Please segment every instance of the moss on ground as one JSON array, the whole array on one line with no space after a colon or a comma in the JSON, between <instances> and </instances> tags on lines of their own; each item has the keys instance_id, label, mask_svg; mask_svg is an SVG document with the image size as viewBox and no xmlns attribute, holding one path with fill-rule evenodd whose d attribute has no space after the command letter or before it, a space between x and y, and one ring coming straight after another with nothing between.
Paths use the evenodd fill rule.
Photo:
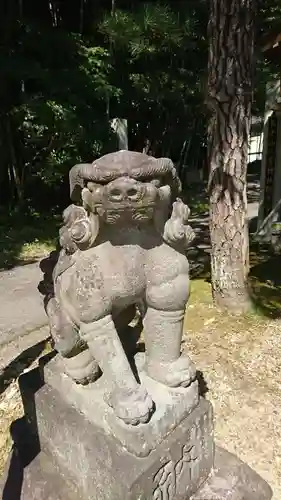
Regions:
<instances>
[{"instance_id":1,"label":"moss on ground","mask_svg":"<svg viewBox=\"0 0 281 500\"><path fill-rule=\"evenodd\" d=\"M7 269L13 266L32 262L45 256L55 248L58 235L58 229L60 222L60 217L51 215L43 215L35 214L22 216L18 214L0 218L0 269Z\"/></svg>"}]
</instances>

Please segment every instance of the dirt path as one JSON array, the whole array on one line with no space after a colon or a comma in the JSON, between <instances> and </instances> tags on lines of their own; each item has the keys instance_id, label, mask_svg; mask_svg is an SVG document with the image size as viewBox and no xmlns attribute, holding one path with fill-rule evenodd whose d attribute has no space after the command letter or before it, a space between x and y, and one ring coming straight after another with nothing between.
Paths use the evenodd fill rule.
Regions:
<instances>
[{"instance_id":1,"label":"dirt path","mask_svg":"<svg viewBox=\"0 0 281 500\"><path fill-rule=\"evenodd\" d=\"M215 426L217 442L238 456L256 470L270 484L274 491L274 500L280 500L281 496L281 413L280 354L281 356L280 339L281 322L277 325L271 325L257 338L252 338L246 345L243 338L243 334L229 333L215 345L206 346L200 350L193 349L193 357L197 363L198 368L203 372L209 391L206 397L213 402L215 414Z\"/></svg>"},{"instance_id":2,"label":"dirt path","mask_svg":"<svg viewBox=\"0 0 281 500\"><path fill-rule=\"evenodd\" d=\"M29 265L20 266L8 271L0 272L0 346L15 339L24 334L44 326L47 322L45 312L43 306L42 297L39 293L37 287L42 276L38 263Z\"/></svg>"}]
</instances>

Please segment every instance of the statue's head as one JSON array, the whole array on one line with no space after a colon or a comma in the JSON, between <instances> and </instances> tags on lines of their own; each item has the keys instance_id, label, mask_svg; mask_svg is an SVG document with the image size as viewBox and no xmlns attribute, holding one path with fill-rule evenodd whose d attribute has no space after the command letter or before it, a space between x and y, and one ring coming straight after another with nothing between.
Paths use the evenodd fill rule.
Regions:
<instances>
[{"instance_id":1,"label":"statue's head","mask_svg":"<svg viewBox=\"0 0 281 500\"><path fill-rule=\"evenodd\" d=\"M100 158L91 164L80 164L73 167L69 173L71 199L75 202L82 202L83 206L88 212L97 214L107 224L114 224L118 222L130 224L149 221L153 219L155 209L160 199L166 198L167 203L172 203L180 191L180 183L173 164L171 160L164 158L156 159L141 153L124 150L108 154Z\"/></svg>"}]
</instances>

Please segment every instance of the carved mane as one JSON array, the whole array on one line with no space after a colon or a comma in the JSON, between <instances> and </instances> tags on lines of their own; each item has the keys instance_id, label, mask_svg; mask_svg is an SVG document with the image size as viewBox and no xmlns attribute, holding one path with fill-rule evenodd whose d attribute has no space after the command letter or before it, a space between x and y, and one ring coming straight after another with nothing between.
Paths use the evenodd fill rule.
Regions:
<instances>
[{"instance_id":1,"label":"carved mane","mask_svg":"<svg viewBox=\"0 0 281 500\"><path fill-rule=\"evenodd\" d=\"M181 193L181 184L172 161L167 158L161 158L157 159L142 153L125 150L107 154L90 164L80 164L76 165L71 169L69 174L70 190L70 196L72 200L77 202L81 200L81 191L90 181L100 184L106 184L120 177L128 176L140 181L149 181L155 178L161 179L163 183L170 185L172 190L172 195L174 199Z\"/></svg>"}]
</instances>

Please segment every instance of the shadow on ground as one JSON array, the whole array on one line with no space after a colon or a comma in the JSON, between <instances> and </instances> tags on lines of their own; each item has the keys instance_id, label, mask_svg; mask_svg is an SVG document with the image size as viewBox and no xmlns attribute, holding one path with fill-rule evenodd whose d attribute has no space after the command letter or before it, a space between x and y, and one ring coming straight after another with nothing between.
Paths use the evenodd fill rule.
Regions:
<instances>
[{"instance_id":1,"label":"shadow on ground","mask_svg":"<svg viewBox=\"0 0 281 500\"><path fill-rule=\"evenodd\" d=\"M42 386L44 382L42 378L40 367L38 367L22 375L19 380L19 384L24 411L24 416L12 422L10 428L10 432L13 444L12 451L10 455L10 460L8 460L6 470L2 479L4 482L2 500L20 500L22 497L22 490L24 479L25 470L34 460L38 455L40 451L40 443L38 434L35 398L35 394ZM45 356L48 360L50 355ZM29 425L32 421L32 426Z\"/></svg>"},{"instance_id":2,"label":"shadow on ground","mask_svg":"<svg viewBox=\"0 0 281 500\"><path fill-rule=\"evenodd\" d=\"M248 288L251 300L252 300L254 309L259 313L270 318L276 319L281 317L281 256L274 254L268 246L262 246L255 243L251 243L250 248L250 270L248 282ZM188 252L188 256L190 263L191 273L191 279L202 279L210 283L210 259L209 254L204 248L200 248L200 244L196 246L198 239L192 248ZM203 230L203 235L205 238L205 242L207 242L207 235Z\"/></svg>"},{"instance_id":3,"label":"shadow on ground","mask_svg":"<svg viewBox=\"0 0 281 500\"><path fill-rule=\"evenodd\" d=\"M249 275L249 289L251 298L257 310L266 316L273 318L281 318L281 256L273 253L267 245L259 245L255 243L251 245L250 254L251 269Z\"/></svg>"},{"instance_id":4,"label":"shadow on ground","mask_svg":"<svg viewBox=\"0 0 281 500\"><path fill-rule=\"evenodd\" d=\"M192 279L208 277L210 272L210 257L209 218L209 206L206 183L198 183L185 190L183 194L183 200L189 207L191 211L189 222L195 234L195 238L188 249L187 254L190 264L190 273Z\"/></svg>"},{"instance_id":5,"label":"shadow on ground","mask_svg":"<svg viewBox=\"0 0 281 500\"><path fill-rule=\"evenodd\" d=\"M6 390L9 385L23 373L44 351L49 340L50 339L46 339L29 348L25 350L3 369L0 374L0 395Z\"/></svg>"},{"instance_id":6,"label":"shadow on ground","mask_svg":"<svg viewBox=\"0 0 281 500\"><path fill-rule=\"evenodd\" d=\"M38 447L35 446L30 438L30 432L25 417L18 419L11 424L10 431L13 442L13 446L10 461L7 472L3 489L2 498L4 500L20 500L22 493L22 489L24 477L24 470L34 459L38 454Z\"/></svg>"},{"instance_id":7,"label":"shadow on ground","mask_svg":"<svg viewBox=\"0 0 281 500\"><path fill-rule=\"evenodd\" d=\"M251 240L250 247L250 256L249 293L255 310L259 313L270 318L277 318L281 317L281 256L274 254L269 245L261 245ZM208 221L207 196L205 188L201 185L194 188L191 193L188 189L184 197L191 209L190 223L195 233L196 237L191 246L188 250L187 255L190 262L191 274L191 279L202 279L210 283L210 245ZM256 173L248 174L248 198L249 202L257 203L259 196L258 178ZM249 230L250 235L255 232L257 221L257 216L250 219Z\"/></svg>"},{"instance_id":8,"label":"shadow on ground","mask_svg":"<svg viewBox=\"0 0 281 500\"><path fill-rule=\"evenodd\" d=\"M256 173L252 172L254 173L248 173L247 178L247 199L248 203L252 203L259 202L260 196L260 182L259 184L260 178L260 173Z\"/></svg>"}]
</instances>

